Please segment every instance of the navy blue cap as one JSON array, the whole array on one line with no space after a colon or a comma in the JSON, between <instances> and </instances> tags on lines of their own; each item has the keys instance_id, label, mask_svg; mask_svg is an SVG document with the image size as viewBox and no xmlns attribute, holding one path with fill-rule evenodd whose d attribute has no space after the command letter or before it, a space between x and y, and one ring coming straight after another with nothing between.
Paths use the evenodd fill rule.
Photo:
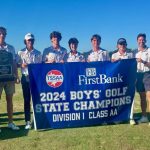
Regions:
<instances>
[{"instance_id":1,"label":"navy blue cap","mask_svg":"<svg viewBox=\"0 0 150 150\"><path fill-rule=\"evenodd\" d=\"M117 44L123 45L127 45L126 39L124 38L119 38L117 42Z\"/></svg>"}]
</instances>

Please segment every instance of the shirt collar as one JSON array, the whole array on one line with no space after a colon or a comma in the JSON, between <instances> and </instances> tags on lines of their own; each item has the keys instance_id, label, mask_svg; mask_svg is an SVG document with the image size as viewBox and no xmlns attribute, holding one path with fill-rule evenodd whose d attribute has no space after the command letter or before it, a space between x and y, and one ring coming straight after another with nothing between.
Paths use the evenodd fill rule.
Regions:
<instances>
[{"instance_id":1,"label":"shirt collar","mask_svg":"<svg viewBox=\"0 0 150 150\"><path fill-rule=\"evenodd\" d=\"M0 46L0 49L3 50L7 49L8 47L7 43L4 43L4 45Z\"/></svg>"},{"instance_id":2,"label":"shirt collar","mask_svg":"<svg viewBox=\"0 0 150 150\"><path fill-rule=\"evenodd\" d=\"M34 47L30 52L26 47L25 52L25 54L30 53L32 53L34 51Z\"/></svg>"},{"instance_id":3,"label":"shirt collar","mask_svg":"<svg viewBox=\"0 0 150 150\"><path fill-rule=\"evenodd\" d=\"M70 52L69 53L69 57L74 56L78 56L78 52L75 54L74 54Z\"/></svg>"},{"instance_id":4,"label":"shirt collar","mask_svg":"<svg viewBox=\"0 0 150 150\"><path fill-rule=\"evenodd\" d=\"M119 51L117 52L119 56L126 56L127 54L126 50L122 55Z\"/></svg>"},{"instance_id":5,"label":"shirt collar","mask_svg":"<svg viewBox=\"0 0 150 150\"><path fill-rule=\"evenodd\" d=\"M60 52L58 51L61 51L61 47L60 45L58 49L56 49L52 46L51 45L52 50Z\"/></svg>"},{"instance_id":6,"label":"shirt collar","mask_svg":"<svg viewBox=\"0 0 150 150\"><path fill-rule=\"evenodd\" d=\"M99 54L104 52L103 51L100 47L97 51L94 51L92 48L92 52L95 52Z\"/></svg>"},{"instance_id":7,"label":"shirt collar","mask_svg":"<svg viewBox=\"0 0 150 150\"><path fill-rule=\"evenodd\" d=\"M138 47L138 52L144 52L148 49L147 45L143 51L139 50L139 49Z\"/></svg>"}]
</instances>

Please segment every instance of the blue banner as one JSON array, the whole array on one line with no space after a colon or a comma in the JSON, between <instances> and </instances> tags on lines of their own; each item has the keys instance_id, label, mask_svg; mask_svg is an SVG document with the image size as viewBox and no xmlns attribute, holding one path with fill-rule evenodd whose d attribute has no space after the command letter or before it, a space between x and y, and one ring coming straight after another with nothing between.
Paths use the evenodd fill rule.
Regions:
<instances>
[{"instance_id":1,"label":"blue banner","mask_svg":"<svg viewBox=\"0 0 150 150\"><path fill-rule=\"evenodd\" d=\"M97 125L105 123L109 123L125 121L129 120L131 109L132 104L135 92L136 70L136 59L130 59L128 60L122 60L114 63L108 62L95 62L89 63L85 62L67 63L61 64L57 63L53 64L33 64L29 65L29 74L32 97L35 129L60 128L76 127Z\"/></svg>"}]
</instances>

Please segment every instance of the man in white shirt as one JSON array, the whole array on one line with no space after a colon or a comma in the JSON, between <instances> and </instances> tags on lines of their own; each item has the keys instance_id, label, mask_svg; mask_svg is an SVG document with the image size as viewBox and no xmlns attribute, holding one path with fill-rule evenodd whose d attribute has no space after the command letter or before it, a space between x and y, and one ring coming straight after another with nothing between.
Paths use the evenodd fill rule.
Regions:
<instances>
[{"instance_id":1,"label":"man in white shirt","mask_svg":"<svg viewBox=\"0 0 150 150\"><path fill-rule=\"evenodd\" d=\"M138 120L138 123L144 123L149 122L146 111L147 106L149 111L150 111L150 47L149 49L146 45L146 34L142 33L139 33L137 37L138 49L135 50L135 56L137 60L137 80L136 84L137 92L139 93L141 101L142 116L140 120ZM148 103L146 101L147 99Z\"/></svg>"},{"instance_id":2,"label":"man in white shirt","mask_svg":"<svg viewBox=\"0 0 150 150\"><path fill-rule=\"evenodd\" d=\"M70 50L71 51L67 54L66 58L67 56L66 61L69 62L84 62L85 61L84 57L81 53L77 51L78 44L79 42L77 38L70 38L68 42Z\"/></svg>"},{"instance_id":3,"label":"man in white shirt","mask_svg":"<svg viewBox=\"0 0 150 150\"><path fill-rule=\"evenodd\" d=\"M63 63L67 53L67 50L64 48L60 46L60 42L62 38L61 33L56 31L52 31L54 32L50 33L50 39L52 44L53 45L49 47L44 49L42 59L43 62L48 63Z\"/></svg>"},{"instance_id":4,"label":"man in white shirt","mask_svg":"<svg viewBox=\"0 0 150 150\"><path fill-rule=\"evenodd\" d=\"M15 82L13 81L7 81L5 82L0 82L0 97L1 99L1 95L4 88L5 91L7 104L8 122L9 120L8 127L9 128L13 130L19 130L19 126L18 128L13 122L13 105L12 98L13 100L13 95L15 92ZM13 72L16 77L16 82L17 84L19 79L18 75L17 68L16 64L15 51L14 47L6 43L5 40L7 33L6 29L4 27L0 27L0 52L5 51L6 51L12 54L13 58L13 64L14 72Z\"/></svg>"},{"instance_id":5,"label":"man in white shirt","mask_svg":"<svg viewBox=\"0 0 150 150\"><path fill-rule=\"evenodd\" d=\"M92 46L92 50L91 50L88 52L87 52L84 54L87 62L102 61L106 61L110 60L108 51L105 50L100 47L101 41L101 36L97 34L94 34L91 39Z\"/></svg>"},{"instance_id":6,"label":"man in white shirt","mask_svg":"<svg viewBox=\"0 0 150 150\"><path fill-rule=\"evenodd\" d=\"M27 33L24 38L24 43L26 46L25 48L19 51L18 52L18 64L20 65L22 74L21 82L22 86L24 102L24 106L25 120L26 124L25 129L31 129L31 122L30 107L31 95L29 81L28 64L41 63L42 61L42 59L41 52L35 49L34 47L34 43L35 39L33 34L29 33Z\"/></svg>"}]
</instances>

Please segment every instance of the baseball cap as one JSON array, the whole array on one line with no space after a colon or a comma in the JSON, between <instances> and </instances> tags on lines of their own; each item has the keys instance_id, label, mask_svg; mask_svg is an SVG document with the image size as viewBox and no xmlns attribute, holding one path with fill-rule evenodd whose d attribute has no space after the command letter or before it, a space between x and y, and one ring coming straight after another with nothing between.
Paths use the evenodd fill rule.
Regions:
<instances>
[{"instance_id":1,"label":"baseball cap","mask_svg":"<svg viewBox=\"0 0 150 150\"><path fill-rule=\"evenodd\" d=\"M119 38L117 42L117 44L123 45L127 45L126 39L124 38Z\"/></svg>"},{"instance_id":2,"label":"baseball cap","mask_svg":"<svg viewBox=\"0 0 150 150\"><path fill-rule=\"evenodd\" d=\"M34 35L30 33L27 33L24 38L25 40L34 39Z\"/></svg>"}]
</instances>

